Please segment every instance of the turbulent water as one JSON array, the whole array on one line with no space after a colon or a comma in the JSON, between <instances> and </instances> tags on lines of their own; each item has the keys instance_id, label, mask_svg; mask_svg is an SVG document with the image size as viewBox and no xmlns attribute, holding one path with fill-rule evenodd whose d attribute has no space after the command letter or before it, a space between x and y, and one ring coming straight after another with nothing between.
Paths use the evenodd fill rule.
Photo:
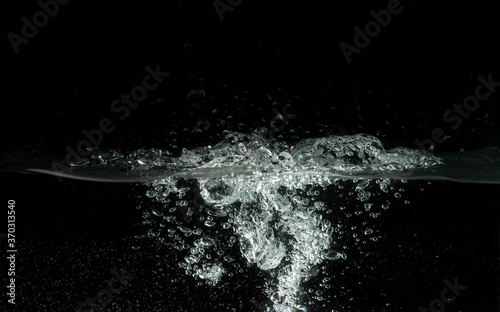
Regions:
<instances>
[{"instance_id":1,"label":"turbulent water","mask_svg":"<svg viewBox=\"0 0 500 312\"><path fill-rule=\"evenodd\" d=\"M216 285L225 273L231 270L232 259L225 252L238 238L242 256L262 270L271 272L266 283L266 292L275 311L306 311L307 307L301 299L304 291L301 286L304 281L317 274L316 267L324 261L338 260L346 255L331 247L336 233L341 232L339 224L334 225L322 216L333 212L319 199L322 190L339 181L333 175L341 176L359 173L377 173L429 168L443 164L442 160L423 151L401 148L385 151L378 139L367 135L339 136L303 140L292 147L283 143L266 141L258 130L250 134L227 132L225 140L213 146L207 146L191 150L184 150L181 156L177 158L159 155L140 165L157 166L171 166L187 170L191 173L183 177L172 176L148 183L151 189L145 195L169 207L171 193L176 193L176 204L166 211L173 213L177 209L183 209L182 215L186 222L155 210L153 215L164 219L169 226L168 231L175 235L173 245L176 249L189 251L184 261L179 264L188 274ZM382 191L388 192L389 179L361 179L355 188L357 199L368 213L372 205L369 201L372 194L367 189L371 182L378 184ZM186 177L195 178L201 201L183 199L189 187L181 186ZM217 224L224 230L232 229L234 236L224 237L214 237L205 233L204 228L214 228ZM231 170L217 176L207 174L196 177L195 170L200 171L205 168L223 170L227 167ZM186 242L186 237L197 236L191 245ZM198 223L191 221L196 210ZM365 234L369 234L373 231L366 227ZM237 171L254 173L240 175ZM208 252L212 248L216 252Z\"/></svg>"},{"instance_id":2,"label":"turbulent water","mask_svg":"<svg viewBox=\"0 0 500 312\"><path fill-rule=\"evenodd\" d=\"M303 300L308 291L303 288L304 283L318 274L318 266L324 262L347 258L338 242L347 234L341 222L333 223L325 217L332 214L334 204L323 201L327 187L343 188L348 178L352 183L348 194L354 198L355 214L366 214L374 218L379 215L372 201L378 193L390 193L395 200L405 200L402 195L404 188L394 188L391 183L395 179L402 180L426 177L443 178L460 181L469 179L498 184L497 172L485 175L489 166L498 167L495 149L487 150L482 158L467 154L439 157L424 151L399 147L385 151L379 139L368 135L334 136L303 140L293 145L273 140L264 140L265 128L246 134L226 131L224 140L215 145L183 150L180 156L175 157L167 151L159 149L141 150L124 155L116 151L96 151L83 162L73 164L74 171L63 175L84 179L107 181L141 181L149 188L145 195L156 203L155 208L144 212L143 223L148 229L148 237L158 237L163 244L185 254L184 260L178 264L192 278L216 286L226 274L237 269L237 265L228 251L239 246L241 256L267 274L264 291L270 302L261 308L279 312L307 311L312 304ZM356 244L366 244L372 237L373 230L363 222L354 235ZM471 163L482 161L484 171L474 171ZM314 298L321 303L324 299L319 291ZM391 202L380 205L382 210L388 208ZM40 173L48 170L33 169Z\"/></svg>"},{"instance_id":3,"label":"turbulent water","mask_svg":"<svg viewBox=\"0 0 500 312\"><path fill-rule=\"evenodd\" d=\"M96 150L88 157L84 157L77 162L66 164L70 170L51 169L52 158L31 152L32 147L16 150L10 154L0 155L1 171L35 172L82 180L110 182L138 182L159 180L167 177L200 178L228 176L269 176L279 174L280 176L307 175L352 179L359 178L383 178L417 180L446 180L460 182L498 184L500 180L500 150L497 146L482 149L432 155L424 151L406 148L397 148L385 150L378 139L369 135L335 136L303 140L296 144L291 145L273 140L263 139L266 129L257 129L251 135L227 131L224 141L213 146L206 146L190 150L184 149L180 157L174 157L170 151L159 149L142 149L124 154L116 150Z\"/></svg>"}]
</instances>

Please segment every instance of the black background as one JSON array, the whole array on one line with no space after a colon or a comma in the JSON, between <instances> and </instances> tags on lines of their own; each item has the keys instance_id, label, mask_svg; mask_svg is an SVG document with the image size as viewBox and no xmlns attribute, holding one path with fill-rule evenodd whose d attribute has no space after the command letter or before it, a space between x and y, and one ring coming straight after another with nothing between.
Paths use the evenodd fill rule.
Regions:
<instances>
[{"instance_id":1,"label":"black background","mask_svg":"<svg viewBox=\"0 0 500 312\"><path fill-rule=\"evenodd\" d=\"M479 75L493 74L494 80L500 80L498 35L500 23L493 2L460 2L400 1L403 8L368 46L348 64L339 47L340 42L353 43L355 26L362 28L372 19L369 11L386 9L388 1L291 2L283 1L266 2L245 0L221 21L210 1L142 1L107 3L73 1L61 6L58 14L16 54L6 35L11 32L20 34L23 16L30 18L40 9L36 1L4 2L1 12L3 34L2 55L3 92L1 134L3 151L28 145L63 150L66 145L74 146L83 139L82 130L96 128L101 118L110 117L118 128L105 137L101 147L110 147L128 151L142 147L165 147L173 150L219 141L223 130L249 131L257 127L268 127L274 109L290 104L290 112L297 115L280 135L285 139L332 134L368 133L380 137L386 146L403 145L416 148L413 140L427 138L435 127L443 127L451 138L437 147L437 151L451 151L499 144L498 94L494 94L455 131L442 120L443 112L473 93ZM18 234L25 242L20 270L28 276L21 298L29 298L30 305L18 307L18 311L62 311L94 294L109 276L109 267L129 258L141 279L130 296L139 303L133 309L118 299L114 302L124 311L160 311L160 306L190 304L187 310L218 308L210 299L210 290L191 295L192 285L179 283L171 288L172 298L166 295L165 277L152 286L156 253L166 253L143 247L143 254L130 254L127 243L117 243L121 237L137 234L140 214L135 208L137 197L145 191L143 186L91 183L2 172L2 202L14 198L18 203ZM347 306L364 311L393 311L393 307L417 308L438 296L444 278L463 277L470 289L448 310L493 311L498 295L498 186L436 183L431 192L413 196L410 210L391 209L378 225L387 237L372 263L385 263L379 271L371 272L369 263L359 268L341 269L356 280L366 280L371 286L352 286L352 280L339 277L353 292L338 296L338 307ZM153 67L157 64L171 75L123 122L110 109L111 102L141 82L147 65ZM72 274L67 280L82 280L73 290L44 282L43 277L61 274ZM251 306L250 300L257 292L236 282L241 287L230 299ZM77 252L66 262L63 252L50 255L48 249L62 250L67 244L84 248L88 253ZM100 265L82 259L79 270L72 264L73 258L94 258L103 250L110 264ZM207 97L199 103L187 96L192 89L203 89ZM378 298L379 288L393 296ZM418 192L421 185L412 185L407 191ZM109 241L117 250L105 249ZM248 283L259 283L253 274ZM444 251L450 240L455 247ZM60 294L56 299L42 294ZM386 297L394 306L384 306ZM446 259L437 261L434 252ZM423 239L415 241L413 232ZM98 285L84 284L90 279Z\"/></svg>"},{"instance_id":2,"label":"black background","mask_svg":"<svg viewBox=\"0 0 500 312\"><path fill-rule=\"evenodd\" d=\"M295 130L304 135L305 129L317 136L318 124L337 125L349 133L364 132L415 147L414 140L428 137L435 127L451 128L443 120L443 112L473 93L479 75L498 77L498 54L497 33L500 28L493 4L479 2L441 3L418 1L401 1L402 12L392 16L390 23L348 64L339 46L342 41L353 45L354 27L363 27L373 19L369 11L387 9L388 1L321 3L243 1L231 11L225 11L222 23L210 1L116 3L107 5L74 1L61 6L57 15L27 44L21 44L16 55L6 35L11 32L21 34L22 16L30 18L40 9L35 0L6 4L2 18L6 22L4 33L4 112L7 119L2 123L5 143L17 145L27 143L58 147L75 144L83 139L81 130L96 128L101 118L110 117L116 122L117 130L104 138L103 146L131 149L142 146L170 146L166 134L173 130L184 135L183 139L198 144L215 138L222 129L211 127L211 132L198 141L191 130L199 118L227 119L228 114L234 118L234 125L226 124L226 129L238 130L237 124L243 123L245 132L260 126L266 127L273 116L272 103L278 99L278 108L287 103L276 90L300 93L300 99L292 102L290 108L302 118L294 120ZM444 151L497 143L497 95L493 95L457 130L446 131L451 138L436 149ZM140 83L145 74L144 67L157 65L171 74L125 121L119 121L110 110L111 102ZM189 90L199 87L200 78L205 84L206 101L202 108L194 108L187 98ZM234 95L241 95L245 90L255 97L252 103L234 100ZM328 134L339 134L338 128L328 128ZM210 115L215 108L221 112L219 116ZM267 94L278 93L270 102Z\"/></svg>"}]
</instances>

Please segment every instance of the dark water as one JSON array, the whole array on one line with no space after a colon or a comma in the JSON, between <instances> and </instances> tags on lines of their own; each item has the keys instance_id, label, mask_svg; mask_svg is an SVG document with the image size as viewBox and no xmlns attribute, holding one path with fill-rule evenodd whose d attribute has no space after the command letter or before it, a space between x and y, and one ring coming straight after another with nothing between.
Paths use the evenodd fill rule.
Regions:
<instances>
[{"instance_id":1,"label":"dark water","mask_svg":"<svg viewBox=\"0 0 500 312\"><path fill-rule=\"evenodd\" d=\"M124 293L113 297L113 302L106 308L118 311L196 311L203 308L209 311L260 311L253 302L268 302L261 288L266 275L254 266L248 267L237 246L227 251L241 267L230 276L225 275L217 286L211 286L184 273L177 264L187 254L158 243L156 238L135 239L133 235L147 235L146 226L141 224L143 210L155 207L142 194L147 190L144 186L131 183L120 184L79 181L58 182L56 178L44 176L21 176L14 174L3 174L11 182L6 191L17 199L19 241L18 268L21 273L18 306L20 311L33 311L42 307L48 310L71 311L88 297L96 296L98 291L107 287L106 282L113 277L110 269L124 269L135 277ZM305 289L322 290L324 301L313 300L314 292L308 296L311 311L382 311L415 310L440 296L444 279L458 278L459 283L468 287L454 303L446 306L449 311L494 311L497 305L498 283L498 210L496 205L498 185L463 184L443 182L412 181L403 186L410 205L391 196L377 196L373 210L382 213L376 218L363 215L347 218L348 213L354 214L356 203L349 204L346 210L335 209L328 219L334 222L343 223L345 227L359 226L365 221L379 239L360 246L348 235L341 243L347 246L345 260L326 261L321 265L319 274L304 285ZM328 203L343 203L331 187L322 199ZM393 203L388 210L381 209L378 205L386 201ZM319 286L325 278L330 279L328 289ZM360 231L346 229L350 234ZM138 204L145 208L136 209ZM323 302L328 308L321 308Z\"/></svg>"}]
</instances>

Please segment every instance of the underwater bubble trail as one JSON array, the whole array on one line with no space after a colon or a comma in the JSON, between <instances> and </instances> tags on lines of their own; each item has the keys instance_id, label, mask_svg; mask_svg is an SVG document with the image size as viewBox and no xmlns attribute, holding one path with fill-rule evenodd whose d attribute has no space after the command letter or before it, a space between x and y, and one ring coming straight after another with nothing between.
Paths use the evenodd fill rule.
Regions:
<instances>
[{"instance_id":1,"label":"underwater bubble trail","mask_svg":"<svg viewBox=\"0 0 500 312\"><path fill-rule=\"evenodd\" d=\"M273 311L281 312L308 311L308 306L305 297L307 291L302 288L303 283L317 274L317 267L324 261L346 259L346 254L332 245L333 241L347 234L341 223L334 224L322 216L333 212L331 207L318 199L327 187L334 185L343 193L343 182L317 173L333 169L347 174L370 170L399 171L407 169L432 167L443 163L440 159L423 151L398 148L386 151L378 139L368 135L338 136L304 140L292 146L273 140L264 140L262 128L248 134L226 131L224 140L218 144L183 151L179 157L164 157L157 152L157 157L146 156L148 164L167 164L189 168L230 168L245 167L260 168L251 176L241 176L232 172L221 176L192 178L197 186L194 190L180 186L186 179L171 177L146 183L149 187L146 196L170 208L167 213L153 210L152 215L169 223L167 232L173 247L187 254L179 265L188 275L212 285L218 284L225 274L234 269L229 251L238 240L242 257L249 263L268 273L265 292L272 302ZM354 215L366 213L375 218L380 214L372 211L373 203L369 202L373 195L374 184L384 193L395 193L396 198L402 197L399 192L393 192L390 179L356 179L352 191L347 193L361 204ZM196 206L188 195L191 191L202 198ZM365 226L359 230L362 235L370 235L375 231ZM175 214L178 209L183 213L184 221ZM356 232L353 236L357 244L361 240ZM346 219L353 217L353 213L345 212ZM135 162L139 164L147 162L136 158ZM195 210L198 224L193 222ZM290 176L283 172L298 172Z\"/></svg>"}]
</instances>

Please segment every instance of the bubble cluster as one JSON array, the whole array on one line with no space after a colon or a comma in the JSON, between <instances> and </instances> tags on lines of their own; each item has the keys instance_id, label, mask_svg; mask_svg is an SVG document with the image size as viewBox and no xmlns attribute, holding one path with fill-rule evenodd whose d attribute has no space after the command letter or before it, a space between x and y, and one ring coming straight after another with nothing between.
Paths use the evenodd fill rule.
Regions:
<instances>
[{"instance_id":1,"label":"bubble cluster","mask_svg":"<svg viewBox=\"0 0 500 312\"><path fill-rule=\"evenodd\" d=\"M339 136L304 140L294 145L265 139L260 129L248 134L225 131L224 140L216 145L184 150L180 157L168 157L169 164L193 169L191 175L183 177L171 176L147 183L148 189L145 195L162 206L143 213L143 224L148 226L147 236L159 239L164 244L185 253L184 260L178 264L188 275L214 286L227 274L237 270L237 264L234 260L234 249L239 247L239 253L248 263L267 273L265 294L270 298L275 312L307 311L307 306L324 300L322 289L309 291L301 286L317 275L320 264L325 261L347 260L347 248L378 240L377 232L367 224L365 215L375 219L391 205L390 199L382 204L371 200L381 194L392 194L392 199L407 201L403 188L396 186L394 180L386 178L344 178L357 172L396 171L433 166L441 163L440 159L421 151L398 148L386 152L378 139L367 135ZM212 171L196 177L195 171L207 169L219 169L218 175ZM324 199L330 188L338 198ZM326 289L332 286L326 277L320 284ZM154 156L148 163L166 163L162 159L155 161ZM238 174L243 169L244 173L251 170L253 174Z\"/></svg>"}]
</instances>

